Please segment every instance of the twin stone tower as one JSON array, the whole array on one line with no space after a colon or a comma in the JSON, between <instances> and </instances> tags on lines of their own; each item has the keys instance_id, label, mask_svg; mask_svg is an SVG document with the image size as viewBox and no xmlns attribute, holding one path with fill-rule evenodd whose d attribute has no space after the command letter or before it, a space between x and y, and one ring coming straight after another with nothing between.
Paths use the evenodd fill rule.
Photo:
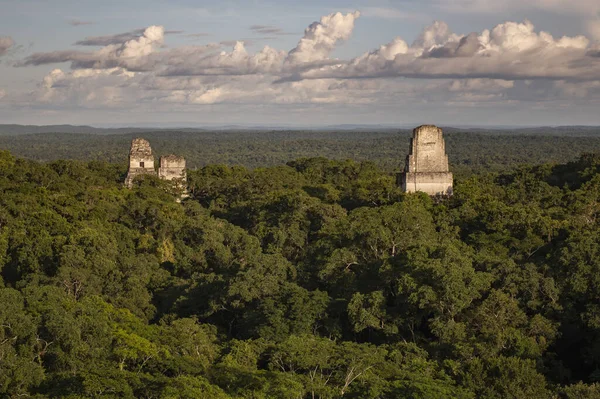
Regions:
<instances>
[{"instance_id":1,"label":"twin stone tower","mask_svg":"<svg viewBox=\"0 0 600 399\"><path fill-rule=\"evenodd\" d=\"M452 195L453 187L453 175L449 170L448 159L445 149L445 144L442 134L442 129L432 125L424 125L414 129L404 171L398 175L398 183L404 192L423 192L432 196L447 196ZM154 166L154 157L149 142L141 138L137 138L132 141L129 157L129 168L125 183L126 187L131 188L136 177L143 175L154 175L166 180L170 180L178 187L185 189L186 185L186 163L184 158L173 155L160 157L160 166L157 173Z\"/></svg>"},{"instance_id":2,"label":"twin stone tower","mask_svg":"<svg viewBox=\"0 0 600 399\"><path fill-rule=\"evenodd\" d=\"M160 165L157 172L154 165L154 156L148 140L137 138L132 141L129 157L129 164L128 173L125 182L125 186L129 188L133 188L133 182L136 177L144 175L153 175L165 180L169 180L173 182L175 187L185 189L186 185L186 162L184 158L174 155L162 156L159 161Z\"/></svg>"}]
</instances>

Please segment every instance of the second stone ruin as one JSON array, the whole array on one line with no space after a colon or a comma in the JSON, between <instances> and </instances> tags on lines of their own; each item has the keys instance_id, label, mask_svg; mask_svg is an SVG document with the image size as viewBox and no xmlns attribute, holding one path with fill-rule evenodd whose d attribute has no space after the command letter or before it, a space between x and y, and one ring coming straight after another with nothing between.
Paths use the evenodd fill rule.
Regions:
<instances>
[{"instance_id":1,"label":"second stone ruin","mask_svg":"<svg viewBox=\"0 0 600 399\"><path fill-rule=\"evenodd\" d=\"M176 188L185 190L187 185L186 182L187 178L186 173L186 162L184 158L175 155L171 155L160 157L158 173L155 169L154 164L154 157L149 142L141 138L137 138L132 141L129 156L129 167L127 176L125 180L125 186L132 189L134 179L139 176L148 174L153 175L165 180L169 180L173 182Z\"/></svg>"}]
</instances>

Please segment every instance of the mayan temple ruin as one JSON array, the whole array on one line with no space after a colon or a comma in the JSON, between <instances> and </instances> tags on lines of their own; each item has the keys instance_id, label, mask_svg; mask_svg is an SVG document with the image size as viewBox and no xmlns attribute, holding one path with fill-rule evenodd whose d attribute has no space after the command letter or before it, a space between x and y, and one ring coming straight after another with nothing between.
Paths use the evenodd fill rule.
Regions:
<instances>
[{"instance_id":1,"label":"mayan temple ruin","mask_svg":"<svg viewBox=\"0 0 600 399\"><path fill-rule=\"evenodd\" d=\"M184 187L187 179L186 172L186 162L184 158L179 156L173 155L169 155L160 157L158 173L159 178L172 181L181 187Z\"/></svg>"},{"instance_id":2,"label":"mayan temple ruin","mask_svg":"<svg viewBox=\"0 0 600 399\"><path fill-rule=\"evenodd\" d=\"M124 184L129 188L133 187L133 182L136 177L147 174L156 175L154 164L154 157L149 142L146 140L141 138L137 138L132 141L129 156L129 167L127 176Z\"/></svg>"},{"instance_id":3,"label":"mayan temple ruin","mask_svg":"<svg viewBox=\"0 0 600 399\"><path fill-rule=\"evenodd\" d=\"M157 173L154 164L154 157L149 142L141 138L137 138L132 141L129 156L129 167L127 176L124 183L126 187L132 188L134 179L139 176L144 175L153 175L165 180L169 180L173 182L176 188L186 190L186 162L184 158L175 155L161 156L159 162L160 165Z\"/></svg>"},{"instance_id":4,"label":"mayan temple ruin","mask_svg":"<svg viewBox=\"0 0 600 399\"><path fill-rule=\"evenodd\" d=\"M399 176L399 184L404 192L423 192L433 196L443 196L452 194L453 186L453 175L449 170L448 159L445 149L445 143L443 138L442 129L432 125L423 125L414 129L404 171Z\"/></svg>"}]
</instances>

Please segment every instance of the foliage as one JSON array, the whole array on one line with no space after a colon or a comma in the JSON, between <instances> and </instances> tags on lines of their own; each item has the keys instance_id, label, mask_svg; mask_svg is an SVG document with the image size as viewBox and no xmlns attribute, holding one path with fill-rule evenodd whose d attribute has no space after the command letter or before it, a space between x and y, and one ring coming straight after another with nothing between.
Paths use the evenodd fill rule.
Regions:
<instances>
[{"instance_id":1,"label":"foliage","mask_svg":"<svg viewBox=\"0 0 600 399\"><path fill-rule=\"evenodd\" d=\"M123 167L111 163L60 160L43 164L0 153L0 397L77 398L87 397L210 398L598 398L600 373L600 157L590 154L564 165L515 166L510 170L457 177L454 197L436 200L422 194L402 194L392 175L370 162L339 161L306 157L276 167L249 169L239 166L211 165L189 172L191 197L178 204L157 178L141 179L131 191L122 187Z\"/></svg>"}]
</instances>

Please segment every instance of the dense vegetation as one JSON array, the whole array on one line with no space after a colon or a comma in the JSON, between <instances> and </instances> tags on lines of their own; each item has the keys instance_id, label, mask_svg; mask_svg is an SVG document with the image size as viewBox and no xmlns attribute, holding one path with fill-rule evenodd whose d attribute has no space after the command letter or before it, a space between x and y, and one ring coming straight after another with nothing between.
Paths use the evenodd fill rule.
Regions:
<instances>
[{"instance_id":1,"label":"dense vegetation","mask_svg":"<svg viewBox=\"0 0 600 399\"><path fill-rule=\"evenodd\" d=\"M122 397L159 398L596 398L600 397L600 156L586 155L566 165L519 166L508 171L458 177L453 198L435 201L423 194L403 195L396 186L394 177L370 162L334 161L322 158L300 159L281 166L251 169L213 165L189 173L191 197L179 205L165 183L149 176L129 191L121 186L125 171L120 164L60 160L45 164L18 158L0 151L0 396L44 398Z\"/></svg>"},{"instance_id":2,"label":"dense vegetation","mask_svg":"<svg viewBox=\"0 0 600 399\"><path fill-rule=\"evenodd\" d=\"M251 168L283 165L298 158L321 157L338 160L351 159L359 161L372 161L383 170L389 172L401 170L408 148L412 132L406 130L383 130L379 131L224 131L210 132L188 131L165 131L106 134L48 133L0 136L0 148L8 150L14 155L40 161L50 161L64 159L73 159L85 161L96 160L125 164L131 139L140 136L148 139L157 155L176 154L186 157L190 169L216 164L236 165ZM600 152L600 128L580 128L501 130L487 131L479 129L471 130L444 129L446 144L454 175L467 176L473 172L506 170L516 164L566 163L575 159L583 152Z\"/></svg>"}]
</instances>

